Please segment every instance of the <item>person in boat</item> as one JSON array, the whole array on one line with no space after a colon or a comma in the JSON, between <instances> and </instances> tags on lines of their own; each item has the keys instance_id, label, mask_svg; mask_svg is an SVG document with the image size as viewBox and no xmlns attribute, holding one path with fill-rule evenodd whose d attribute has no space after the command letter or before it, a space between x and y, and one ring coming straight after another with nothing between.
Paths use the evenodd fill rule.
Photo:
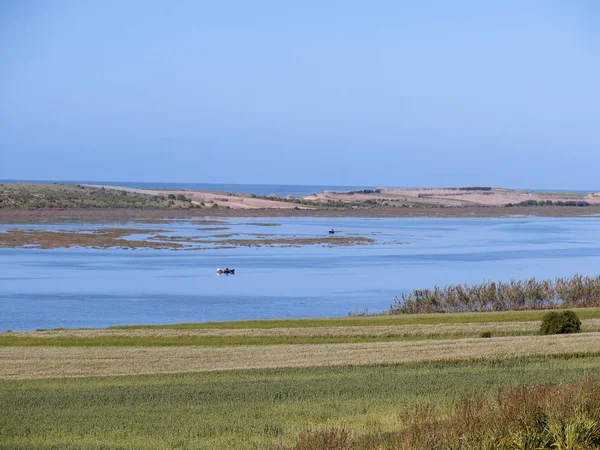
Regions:
<instances>
[{"instance_id":1,"label":"person in boat","mask_svg":"<svg viewBox=\"0 0 600 450\"><path fill-rule=\"evenodd\" d=\"M329 232L329 234L334 234L336 231L332 228Z\"/></svg>"}]
</instances>

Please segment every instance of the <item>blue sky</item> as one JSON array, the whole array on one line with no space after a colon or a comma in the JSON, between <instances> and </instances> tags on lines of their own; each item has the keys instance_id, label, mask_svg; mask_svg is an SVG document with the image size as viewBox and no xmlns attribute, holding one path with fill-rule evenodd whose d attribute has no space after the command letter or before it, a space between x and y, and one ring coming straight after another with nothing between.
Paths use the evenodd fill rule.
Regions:
<instances>
[{"instance_id":1,"label":"blue sky","mask_svg":"<svg viewBox=\"0 0 600 450\"><path fill-rule=\"evenodd\" d=\"M600 138L600 3L593 0L404 1L250 1L41 1L25 0L0 3L0 179L27 179L416 186L487 185L530 188L600 189Z\"/></svg>"}]
</instances>

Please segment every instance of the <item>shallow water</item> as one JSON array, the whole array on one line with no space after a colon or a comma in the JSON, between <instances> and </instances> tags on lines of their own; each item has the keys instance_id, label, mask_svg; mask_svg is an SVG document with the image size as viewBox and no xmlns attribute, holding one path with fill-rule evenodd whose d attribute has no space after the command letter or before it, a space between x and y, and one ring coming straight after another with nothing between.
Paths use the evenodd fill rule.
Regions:
<instances>
[{"instance_id":1,"label":"shallow water","mask_svg":"<svg viewBox=\"0 0 600 450\"><path fill-rule=\"evenodd\" d=\"M268 237L328 237L327 230L333 227L342 231L339 236L363 236L375 239L377 244L347 247L324 247L320 246L211 249L184 251L145 249L129 250L57 249L53 250L23 249L0 249L0 330L23 330L60 327L101 327L120 324L163 323L269 318L338 316L367 308L371 312L386 310L397 295L412 289L444 284L530 278L550 278L579 274L597 274L600 269L600 222L595 218L431 219L360 219L291 218L287 219L233 219L222 225L209 225L196 221L156 224L111 224L103 226L170 230L171 235L194 236L239 233L239 238L273 235ZM61 225L26 225L21 228L53 229L98 228L90 224ZM216 267L236 268L235 276L216 276ZM231 230L201 230L197 228L224 226ZM266 222L282 224L274 227L256 226ZM0 231L16 226L0 226Z\"/></svg>"}]
</instances>

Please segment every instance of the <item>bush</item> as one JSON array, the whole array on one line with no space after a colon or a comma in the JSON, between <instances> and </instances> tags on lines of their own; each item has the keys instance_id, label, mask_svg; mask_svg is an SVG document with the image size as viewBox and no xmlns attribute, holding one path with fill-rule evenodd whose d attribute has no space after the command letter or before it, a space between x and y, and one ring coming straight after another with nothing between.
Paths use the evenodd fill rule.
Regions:
<instances>
[{"instance_id":1,"label":"bush","mask_svg":"<svg viewBox=\"0 0 600 450\"><path fill-rule=\"evenodd\" d=\"M178 194L176 198L178 199L176 200L183 201L187 201L188 199L182 194Z\"/></svg>"},{"instance_id":2,"label":"bush","mask_svg":"<svg viewBox=\"0 0 600 450\"><path fill-rule=\"evenodd\" d=\"M411 410L402 411L400 417L403 423L403 429L359 435L343 428L334 428L321 431L302 430L293 450L326 450L339 449L368 450L378 448L405 450L456 449L466 450L479 449L509 450L520 449L600 449L600 386L595 378L587 378L578 383L564 385L548 384L535 387L523 387L503 392L487 397L477 397L469 396L455 406L450 413L440 414L440 410L428 405L420 405Z\"/></svg>"},{"instance_id":3,"label":"bush","mask_svg":"<svg viewBox=\"0 0 600 450\"><path fill-rule=\"evenodd\" d=\"M572 311L567 310L562 312L551 312L544 315L542 321L540 333L545 335L554 334L567 334L580 332L581 326L581 322L576 314Z\"/></svg>"},{"instance_id":4,"label":"bush","mask_svg":"<svg viewBox=\"0 0 600 450\"><path fill-rule=\"evenodd\" d=\"M492 333L489 331L484 331L486 332L482 332L480 336L483 338L490 338L492 337Z\"/></svg>"}]
</instances>

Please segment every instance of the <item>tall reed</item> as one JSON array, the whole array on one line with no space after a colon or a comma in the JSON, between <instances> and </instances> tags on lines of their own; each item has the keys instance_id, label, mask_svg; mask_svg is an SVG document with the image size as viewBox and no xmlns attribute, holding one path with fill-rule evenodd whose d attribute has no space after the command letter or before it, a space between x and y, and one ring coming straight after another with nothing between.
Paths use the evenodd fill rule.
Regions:
<instances>
[{"instance_id":1,"label":"tall reed","mask_svg":"<svg viewBox=\"0 0 600 450\"><path fill-rule=\"evenodd\" d=\"M479 284L467 284L449 285L442 287L436 285L430 289L417 289L395 298L388 312L394 314L496 311L587 307L600 306L600 275L588 276L576 275L572 277L558 278L551 280L538 280L534 278L522 281L512 280L505 282L493 282L489 281Z\"/></svg>"}]
</instances>

